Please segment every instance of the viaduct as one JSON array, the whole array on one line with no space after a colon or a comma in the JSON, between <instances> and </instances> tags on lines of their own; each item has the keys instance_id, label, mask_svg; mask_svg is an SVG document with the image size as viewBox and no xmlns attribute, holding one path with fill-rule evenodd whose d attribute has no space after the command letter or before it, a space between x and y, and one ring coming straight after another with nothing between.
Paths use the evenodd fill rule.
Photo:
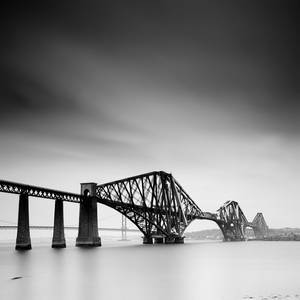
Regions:
<instances>
[{"instance_id":1,"label":"viaduct","mask_svg":"<svg viewBox=\"0 0 300 300\"><path fill-rule=\"evenodd\" d=\"M19 194L19 206L16 245L16 250L24 250L31 249L31 243L29 221L29 196L55 200L54 226L52 244L53 248L66 247L64 228L63 201L78 203L80 207L78 233L75 246L102 246L98 231L97 204L100 203L108 206L118 211L131 221L143 233L143 244L162 243L184 243L184 232L191 222L197 219L211 220L219 226L224 236L224 241L245 241L245 230L248 226L252 228L257 239L268 235L268 227L261 212L256 215L252 222L248 221L237 202L233 201L226 201L215 213L203 212L171 174L161 171L152 172L103 184L91 183L81 183L81 194L71 193L35 186L0 180L0 192Z\"/></svg>"}]
</instances>

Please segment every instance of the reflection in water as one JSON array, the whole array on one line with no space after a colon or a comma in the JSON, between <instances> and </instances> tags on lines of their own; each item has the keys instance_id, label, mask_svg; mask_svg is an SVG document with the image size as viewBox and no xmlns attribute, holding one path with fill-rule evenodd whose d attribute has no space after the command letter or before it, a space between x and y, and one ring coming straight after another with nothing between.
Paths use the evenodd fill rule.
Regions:
<instances>
[{"instance_id":1,"label":"reflection in water","mask_svg":"<svg viewBox=\"0 0 300 300\"><path fill-rule=\"evenodd\" d=\"M52 249L47 246L35 246L32 251L22 252L17 252L5 246L0 246L0 299L67 299L73 300L80 299L138 299L149 300L170 299L174 300L191 299L219 300L250 299L270 299L275 296L279 299L288 299L299 299L300 289L299 285L300 259L300 243L294 242L242 242L232 243L210 242L189 242L183 245L142 245L136 242L112 242L100 248L78 248L71 246L65 249ZM10 280L15 277L21 277L17 280Z\"/></svg>"}]
</instances>

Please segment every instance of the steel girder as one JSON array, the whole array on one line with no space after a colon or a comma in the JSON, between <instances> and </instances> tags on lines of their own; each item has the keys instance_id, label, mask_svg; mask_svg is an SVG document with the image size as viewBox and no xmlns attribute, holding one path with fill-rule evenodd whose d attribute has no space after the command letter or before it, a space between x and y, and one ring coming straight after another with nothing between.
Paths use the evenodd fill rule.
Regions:
<instances>
[{"instance_id":1,"label":"steel girder","mask_svg":"<svg viewBox=\"0 0 300 300\"><path fill-rule=\"evenodd\" d=\"M181 237L186 227L196 218L201 216L202 212L199 208L174 178L171 174L166 173L162 171L153 172L112 182L98 185L96 189L96 195L98 198L98 202L105 204L115 209L124 215L129 219L142 231L145 236L149 236L162 235L168 237Z\"/></svg>"},{"instance_id":2,"label":"steel girder","mask_svg":"<svg viewBox=\"0 0 300 300\"><path fill-rule=\"evenodd\" d=\"M60 199L64 201L79 203L81 201L82 197L81 195L72 193L55 190L46 188L29 185L18 183L8 181L0 180L0 192L10 193L15 194L26 194L29 196L37 197L42 198L46 198L55 200L56 199Z\"/></svg>"}]
</instances>

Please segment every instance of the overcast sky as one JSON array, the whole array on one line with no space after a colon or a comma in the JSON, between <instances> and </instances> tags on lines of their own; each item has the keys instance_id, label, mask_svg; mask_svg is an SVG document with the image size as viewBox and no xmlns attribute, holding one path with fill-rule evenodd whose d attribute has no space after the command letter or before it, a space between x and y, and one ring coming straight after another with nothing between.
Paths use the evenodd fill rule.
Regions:
<instances>
[{"instance_id":1,"label":"overcast sky","mask_svg":"<svg viewBox=\"0 0 300 300\"><path fill-rule=\"evenodd\" d=\"M13 4L1 12L0 103L0 178L75 192L80 192L80 182L92 181L100 183L154 170L162 170L172 173L202 210L214 212L229 198L238 201L248 219L252 220L257 211L262 211L270 227L300 226L299 155L300 151L299 52L299 36L296 31L296 1L149 1L147 5L141 1L83 1L42 1ZM54 203L50 200L33 200L30 207L32 224L51 223ZM18 197L1 194L0 208L0 220L16 221ZM78 224L78 206L66 206L66 224ZM107 208L100 208L99 220L107 218L114 212ZM116 218L113 225L120 226L120 219Z\"/></svg>"}]
</instances>

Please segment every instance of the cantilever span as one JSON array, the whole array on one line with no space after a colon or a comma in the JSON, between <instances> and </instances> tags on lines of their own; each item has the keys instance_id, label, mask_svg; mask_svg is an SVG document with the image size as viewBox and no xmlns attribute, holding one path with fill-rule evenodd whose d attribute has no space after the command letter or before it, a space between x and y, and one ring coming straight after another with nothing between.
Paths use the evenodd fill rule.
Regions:
<instances>
[{"instance_id":1,"label":"cantilever span","mask_svg":"<svg viewBox=\"0 0 300 300\"><path fill-rule=\"evenodd\" d=\"M81 183L81 194L77 194L29 185L0 180L0 192L20 194L17 242L16 249L31 249L29 226L28 197L31 196L55 200L54 232L52 247L65 247L63 216L63 201L78 203L80 207L80 212L77 242L76 246L101 246L101 240L98 234L97 203L106 205L116 210L132 221L144 235L143 243L147 244L155 242L176 243L184 243L184 232L191 222L198 219L210 220L218 224L224 236L224 240L228 241L245 240L245 227L252 227L256 236L261 237L267 235L268 227L261 213L257 214L253 222L249 222L236 201L228 201L218 209L216 213L203 212L171 174L161 171L156 171L102 184L92 183Z\"/></svg>"},{"instance_id":2,"label":"cantilever span","mask_svg":"<svg viewBox=\"0 0 300 300\"><path fill-rule=\"evenodd\" d=\"M245 235L246 228L249 227L253 229L256 238L260 238L268 236L268 230L269 230L262 213L257 213L257 214L252 222L249 222L243 212L239 205L236 201L229 200L224 203L217 211L217 219L221 222L217 222L223 234L225 241L232 241L245 240L246 236Z\"/></svg>"},{"instance_id":3,"label":"cantilever span","mask_svg":"<svg viewBox=\"0 0 300 300\"><path fill-rule=\"evenodd\" d=\"M187 226L193 221L196 216L201 216L202 212L201 210L172 176L162 171L157 171L99 185L96 188L96 195L99 202L107 205L115 209L124 215L134 223L141 231L144 235L144 243L151 242L153 236L163 236L169 242L182 239L183 233Z\"/></svg>"},{"instance_id":4,"label":"cantilever span","mask_svg":"<svg viewBox=\"0 0 300 300\"><path fill-rule=\"evenodd\" d=\"M245 240L245 227L253 227L255 234L263 231L260 229L261 223L257 222L249 223L237 202L233 201L228 201L215 213L206 212L202 211L172 175L162 171L157 171L148 173L111 182L96 186L96 195L99 202L107 205L115 209L124 215L134 223L141 231L144 235L144 243L152 243L152 238L160 240L164 238L166 242L180 242L183 238L184 232L191 222L197 219L204 219L213 221L218 224L224 236L224 240L228 241L239 240ZM264 233L267 231L265 226Z\"/></svg>"}]
</instances>

